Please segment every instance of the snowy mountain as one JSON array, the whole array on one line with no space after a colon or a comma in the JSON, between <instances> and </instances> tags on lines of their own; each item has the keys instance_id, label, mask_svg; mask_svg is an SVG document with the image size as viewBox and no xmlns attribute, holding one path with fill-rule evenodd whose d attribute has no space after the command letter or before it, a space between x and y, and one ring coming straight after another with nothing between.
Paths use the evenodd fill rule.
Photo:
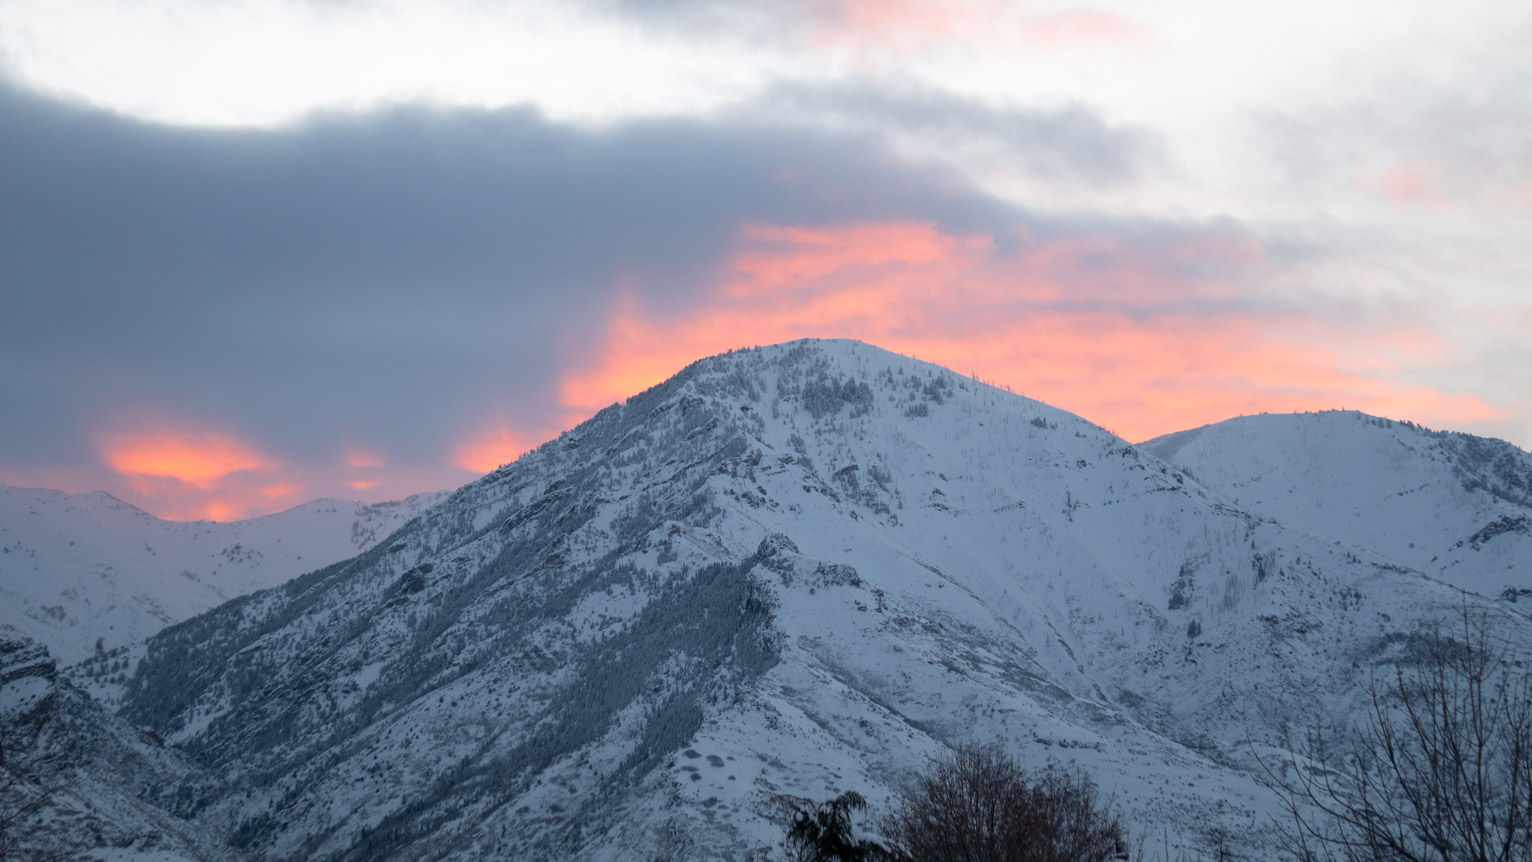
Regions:
<instances>
[{"instance_id":1,"label":"snowy mountain","mask_svg":"<svg viewBox=\"0 0 1532 862\"><path fill-rule=\"evenodd\" d=\"M98 642L106 650L144 639L169 623L186 619L237 596L278 585L297 575L363 551L426 508L446 497L446 493L420 494L401 501L373 505L337 500L317 500L274 515L227 523L163 521L104 492L77 495L0 485L0 633L34 638L67 664L95 654Z\"/></svg>"},{"instance_id":2,"label":"snowy mountain","mask_svg":"<svg viewBox=\"0 0 1532 862\"><path fill-rule=\"evenodd\" d=\"M1346 411L1311 414L1247 416L1141 443L1144 449L1196 475L1208 488L1243 508L1308 531L1381 552L1402 565L1483 596L1532 599L1532 455L1503 441L1450 432L1435 432L1413 425Z\"/></svg>"},{"instance_id":3,"label":"snowy mountain","mask_svg":"<svg viewBox=\"0 0 1532 862\"><path fill-rule=\"evenodd\" d=\"M183 756L116 717L61 676L54 660L40 644L22 639L0 638L0 766L0 859L80 859L79 851L92 850L89 858L119 860L224 859L228 854L220 832L201 829L188 820L197 787L209 783L200 770Z\"/></svg>"},{"instance_id":4,"label":"snowy mountain","mask_svg":"<svg viewBox=\"0 0 1532 862\"><path fill-rule=\"evenodd\" d=\"M1175 855L1220 846L1237 858L1270 858L1273 798L1256 779L1255 751L1275 756L1294 728L1349 725L1361 707L1361 686L1374 668L1399 659L1422 627L1460 611L1462 594L1384 554L1245 509L1180 470L1078 417L863 343L800 342L708 358L450 496L368 551L168 628L118 660L131 664L125 684L91 680L127 721L152 731L216 779L197 787L196 827L229 835L237 850L270 859L776 859L782 834L770 801L777 792L820 798L857 789L878 809L934 755L957 743L1000 743L1026 764L1074 763L1096 778L1135 832ZM1471 598L1517 650L1532 651L1532 622L1507 603Z\"/></svg>"}]
</instances>

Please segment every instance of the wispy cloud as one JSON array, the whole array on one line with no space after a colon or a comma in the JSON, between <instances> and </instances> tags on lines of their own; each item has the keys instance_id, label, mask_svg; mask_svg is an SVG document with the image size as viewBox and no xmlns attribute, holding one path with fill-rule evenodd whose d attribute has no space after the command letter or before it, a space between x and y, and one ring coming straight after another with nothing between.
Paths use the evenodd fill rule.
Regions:
<instances>
[{"instance_id":1,"label":"wispy cloud","mask_svg":"<svg viewBox=\"0 0 1532 862\"><path fill-rule=\"evenodd\" d=\"M1063 185L1129 182L1161 164L1163 154L1157 136L1148 129L1106 122L1097 112L1077 103L1061 107L1023 107L994 105L906 80L885 80L848 82L780 84L737 109L738 113L785 123L808 123L875 136L924 157L939 157L972 172L1000 169L1023 171L1033 179Z\"/></svg>"}]
</instances>

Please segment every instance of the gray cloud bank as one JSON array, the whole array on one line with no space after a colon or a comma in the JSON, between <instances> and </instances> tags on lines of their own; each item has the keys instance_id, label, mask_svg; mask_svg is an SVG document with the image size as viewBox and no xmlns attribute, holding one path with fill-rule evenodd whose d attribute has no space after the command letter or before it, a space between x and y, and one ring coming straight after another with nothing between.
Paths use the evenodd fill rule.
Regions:
<instances>
[{"instance_id":1,"label":"gray cloud bank","mask_svg":"<svg viewBox=\"0 0 1532 862\"><path fill-rule=\"evenodd\" d=\"M479 112L404 108L362 116L329 115L277 131L206 131L152 126L0 86L0 276L7 311L0 318L0 394L7 416L0 443L8 463L78 463L93 451L89 433L113 409L150 408L237 429L256 445L299 461L332 459L348 441L382 448L403 463L439 464L452 435L498 411L535 421L556 415L558 371L574 352L599 350L618 284L635 291L647 315L674 315L710 297L740 241L740 225L755 222L809 226L891 220L932 222L951 233L1033 237L1109 232L1139 251L1204 233L1222 237L1231 227L1046 217L1002 203L937 168L901 163L871 134L770 125L748 119L643 121L597 130L556 126L530 110ZM1129 153L1087 152L1084 172L1111 178L1131 163L1133 142L1102 134L1099 120L1069 117L1064 131ZM973 106L892 105L864 95L836 103L937 124Z\"/></svg>"},{"instance_id":2,"label":"gray cloud bank","mask_svg":"<svg viewBox=\"0 0 1532 862\"><path fill-rule=\"evenodd\" d=\"M1046 108L998 107L912 84L897 87L839 83L818 85L784 84L770 90L746 109L780 119L831 124L869 134L887 133L921 138L962 159L997 163L1054 183L1098 185L1133 181L1162 162L1161 144L1150 130L1111 124L1083 105Z\"/></svg>"},{"instance_id":3,"label":"gray cloud bank","mask_svg":"<svg viewBox=\"0 0 1532 862\"><path fill-rule=\"evenodd\" d=\"M5 89L0 98L0 271L8 308L0 320L0 389L12 417L4 442L9 458L60 458L87 445L79 435L102 405L155 405L224 418L289 451L335 446L340 426L367 428L379 445L407 451L431 450L442 418L472 416L481 398L538 410L551 405L554 367L569 338L598 337L615 279L625 278L657 314L695 302L746 220L807 224L916 216L971 231L1007 217L1003 207L940 176L912 174L853 139L677 121L630 124L604 133L558 128L529 111L454 112L402 109L372 116L320 118L292 129L254 132L192 131L150 126Z\"/></svg>"}]
</instances>

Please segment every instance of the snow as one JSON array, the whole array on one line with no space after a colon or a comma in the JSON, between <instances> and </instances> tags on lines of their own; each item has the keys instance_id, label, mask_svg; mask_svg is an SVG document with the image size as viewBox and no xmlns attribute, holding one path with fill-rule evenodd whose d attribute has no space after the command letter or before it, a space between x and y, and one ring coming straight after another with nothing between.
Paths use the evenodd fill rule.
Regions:
<instances>
[{"instance_id":1,"label":"snow","mask_svg":"<svg viewBox=\"0 0 1532 862\"><path fill-rule=\"evenodd\" d=\"M317 500L274 515L227 523L162 521L103 492L75 495L0 485L0 632L38 639L65 663L74 663L96 654L97 641L105 652L144 639L166 625L194 616L232 598L277 585L297 575L363 551L445 495L440 493L417 495L401 502L371 505L329 499Z\"/></svg>"},{"instance_id":2,"label":"snow","mask_svg":"<svg viewBox=\"0 0 1532 862\"><path fill-rule=\"evenodd\" d=\"M1515 523L1516 454L1402 428L1380 449L1368 418L1298 429L1274 420L1234 443L1219 443L1219 426L1138 448L1066 412L864 344L836 341L781 345L707 359L445 499L358 558L222 607L151 638L122 696L122 716L173 739L219 779L200 823L236 825L254 853L283 858L757 858L780 855L777 793L820 798L855 789L881 811L931 759L959 744L1001 745L1031 769L1057 763L1092 775L1135 834L1175 858L1223 847L1250 858L1270 858L1277 799L1260 783L1253 751L1280 756L1293 728L1351 724L1368 674L1397 659L1396 640L1464 607L1455 583L1483 585L1468 606L1493 618L1513 646L1532 651L1532 622L1500 594L1484 560L1525 572L1530 552L1515 528L1485 535L1484 523ZM1478 548L1424 571L1415 563L1478 534Z\"/></svg>"},{"instance_id":3,"label":"snow","mask_svg":"<svg viewBox=\"0 0 1532 862\"><path fill-rule=\"evenodd\" d=\"M1400 565L1490 598L1532 588L1532 524L1532 456L1502 441L1439 432L1350 411L1245 417L1148 441L1142 447L1194 473L1214 491L1238 505L1299 528L1381 553Z\"/></svg>"}]
</instances>

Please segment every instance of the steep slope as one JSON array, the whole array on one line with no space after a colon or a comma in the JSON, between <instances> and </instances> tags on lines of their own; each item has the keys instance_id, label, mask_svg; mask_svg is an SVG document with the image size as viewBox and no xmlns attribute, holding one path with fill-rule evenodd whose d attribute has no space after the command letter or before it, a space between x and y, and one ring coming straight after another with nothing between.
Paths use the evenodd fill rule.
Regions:
<instances>
[{"instance_id":1,"label":"steep slope","mask_svg":"<svg viewBox=\"0 0 1532 862\"><path fill-rule=\"evenodd\" d=\"M207 781L194 764L110 714L58 674L54 659L38 643L20 639L0 639L0 812L0 857L7 859L77 858L80 850L97 849L114 860L214 860L230 858L231 854L216 832L207 833L186 821Z\"/></svg>"},{"instance_id":2,"label":"steep slope","mask_svg":"<svg viewBox=\"0 0 1532 862\"><path fill-rule=\"evenodd\" d=\"M1002 743L1029 764L1073 762L1093 774L1139 832L1195 852L1232 835L1232 849L1263 857L1273 799L1253 778L1252 750L1274 751L1291 727L1350 721L1369 670L1396 657L1421 625L1461 607L1458 592L1373 554L1251 515L1215 497L1184 474L1077 417L927 365L854 342L800 342L706 359L453 495L365 554L169 628L150 641L122 693L122 715L157 732L223 780L200 820L265 859L767 858L780 843L770 798L778 792L820 797L855 788L879 807L934 754L958 742ZM1489 604L1513 643L1532 648L1527 620Z\"/></svg>"},{"instance_id":3,"label":"steep slope","mask_svg":"<svg viewBox=\"0 0 1532 862\"><path fill-rule=\"evenodd\" d=\"M1346 543L1371 548L1412 569L1485 596L1532 599L1532 455L1504 441L1450 432L1441 432L1350 411L1244 417L1147 441L1140 447L1194 473L1209 488L1246 509Z\"/></svg>"},{"instance_id":4,"label":"steep slope","mask_svg":"<svg viewBox=\"0 0 1532 862\"><path fill-rule=\"evenodd\" d=\"M64 662L72 663L95 654L98 641L106 651L144 638L166 625L200 613L233 597L277 585L297 575L363 551L426 508L445 497L445 493L420 494L403 501L371 505L339 500L317 500L274 515L227 523L164 521L102 492L78 495L0 485L0 631L37 639Z\"/></svg>"}]
</instances>

